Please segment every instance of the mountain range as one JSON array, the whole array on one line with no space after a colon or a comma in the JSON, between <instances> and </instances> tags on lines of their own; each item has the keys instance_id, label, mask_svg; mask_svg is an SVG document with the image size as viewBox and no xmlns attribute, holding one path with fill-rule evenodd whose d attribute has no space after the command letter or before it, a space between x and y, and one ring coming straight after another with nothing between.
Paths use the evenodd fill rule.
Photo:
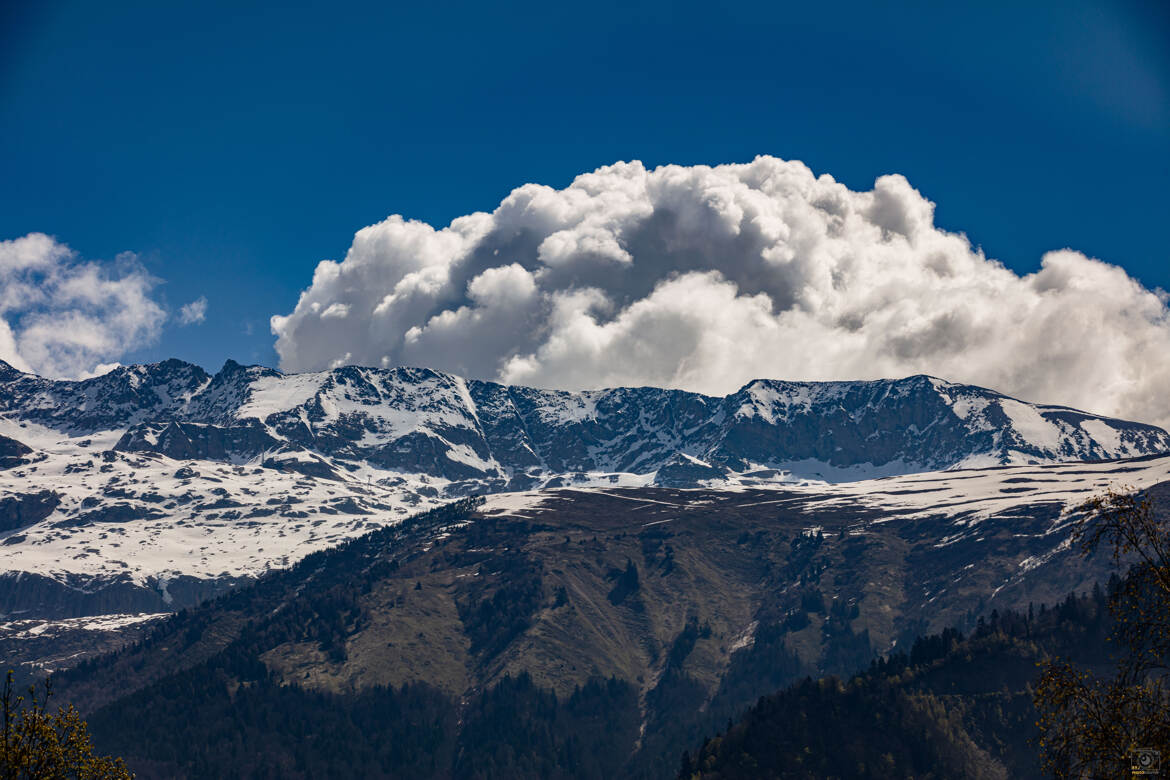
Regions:
<instances>
[{"instance_id":1,"label":"mountain range","mask_svg":"<svg viewBox=\"0 0 1170 780\"><path fill-rule=\"evenodd\" d=\"M1170 435L1161 429L1057 406L1030 404L990 390L928 377L852 382L755 381L723 398L655 387L571 392L507 386L418 368L343 368L293 375L230 361L215 375L177 359L120 368L91 379L67 382L29 375L0 362L0 611L14 618L64 618L117 613L161 613L188 606L305 556L459 496L575 487L784 488L824 493L870 480L944 470L1052 464L1140 457L1170 452Z\"/></svg>"},{"instance_id":2,"label":"mountain range","mask_svg":"<svg viewBox=\"0 0 1170 780\"><path fill-rule=\"evenodd\" d=\"M367 467L440 478L449 493L537 487L571 474L620 473L655 478L659 471L682 467L706 468L710 479L800 477L834 481L960 467L1128 457L1170 451L1170 435L1154 426L1117 420L1062 407L1025 403L990 390L919 375L903 379L850 382L794 382L759 379L724 397L647 387L571 392L508 386L417 368L381 369L346 367L318 373L286 375L260 366L244 367L230 361L213 377L194 365L172 359L158 364L122 367L87 381L55 381L21 373L0 362L0 412L7 420L39 425L73 438L118 432L114 449L242 463L264 456L306 452L329 459L321 469Z\"/></svg>"}]
</instances>

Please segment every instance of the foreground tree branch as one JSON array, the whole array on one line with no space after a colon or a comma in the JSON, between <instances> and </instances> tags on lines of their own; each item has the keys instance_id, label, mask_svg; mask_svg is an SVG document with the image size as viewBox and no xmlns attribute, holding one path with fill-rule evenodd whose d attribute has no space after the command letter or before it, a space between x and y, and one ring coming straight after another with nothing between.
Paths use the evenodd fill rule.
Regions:
<instances>
[{"instance_id":1,"label":"foreground tree branch","mask_svg":"<svg viewBox=\"0 0 1170 780\"><path fill-rule=\"evenodd\" d=\"M126 770L122 760L95 756L86 723L72 706L59 708L55 714L49 711L48 704L52 694L51 679L42 685L30 687L27 699L15 693L14 673L8 670L0 700L3 722L0 737L0 780L131 780L134 776Z\"/></svg>"},{"instance_id":2,"label":"foreground tree branch","mask_svg":"<svg viewBox=\"0 0 1170 780\"><path fill-rule=\"evenodd\" d=\"M1045 769L1058 778L1131 778L1132 763L1141 751L1159 751L1164 765L1170 761L1170 692L1167 688L1167 664L1170 659L1170 526L1159 516L1151 499L1132 490L1111 490L1084 503L1073 540L1086 558L1105 547L1119 569L1130 568L1123 579L1109 592L1109 609L1115 623L1113 639L1117 644L1116 672L1112 678L1100 679L1057 658L1048 663L1037 684L1034 700L1039 713L1040 747Z\"/></svg>"}]
</instances>

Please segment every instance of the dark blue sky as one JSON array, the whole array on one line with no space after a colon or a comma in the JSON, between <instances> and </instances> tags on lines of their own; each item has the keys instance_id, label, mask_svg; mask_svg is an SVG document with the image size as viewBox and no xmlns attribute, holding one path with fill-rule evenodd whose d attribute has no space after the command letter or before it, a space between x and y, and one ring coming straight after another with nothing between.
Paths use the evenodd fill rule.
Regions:
<instances>
[{"instance_id":1,"label":"dark blue sky","mask_svg":"<svg viewBox=\"0 0 1170 780\"><path fill-rule=\"evenodd\" d=\"M1044 251L1069 246L1125 267L1147 286L1170 288L1170 260L1165 235L1170 216L1170 18L1166 3L1001 3L812 4L748 3L331 3L270 6L238 2L48 2L0 9L0 239L46 231L91 259L133 250L165 284L161 293L171 310L203 294L210 300L206 323L187 328L168 325L159 344L123 359L180 356L216 369L225 358L274 364L268 316L290 311L319 259L342 257L355 230L396 212L439 225L473 210L490 210L515 186L532 181L563 187L577 174L617 160L688 164L748 161L760 153L798 160L857 189L869 189L877 175L898 171L937 205L937 224L961 232L1019 273L1035 270Z\"/></svg>"}]
</instances>

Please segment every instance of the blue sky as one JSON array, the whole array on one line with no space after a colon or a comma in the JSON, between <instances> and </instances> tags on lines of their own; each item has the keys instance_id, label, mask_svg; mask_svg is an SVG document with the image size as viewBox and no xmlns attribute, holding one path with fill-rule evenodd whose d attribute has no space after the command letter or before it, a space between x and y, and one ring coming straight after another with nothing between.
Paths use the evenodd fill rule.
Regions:
<instances>
[{"instance_id":1,"label":"blue sky","mask_svg":"<svg viewBox=\"0 0 1170 780\"><path fill-rule=\"evenodd\" d=\"M319 260L343 256L356 230L396 212L440 226L460 215L494 208L513 188L530 181L564 187L578 174L620 160L682 164L746 162L761 154L799 160L857 190L869 190L879 174L900 173L937 206L937 224L959 231L1019 273L1035 271L1044 252L1067 246L1122 266L1146 286L1170 288L1165 232L1170 212L1170 20L1165 3L779 3L324 3L320 4L49 2L0 9L0 240L44 231L88 258L108 260L130 250L164 283L157 293L168 311L203 295L209 304L204 323L181 328L172 316L157 343L119 358L124 362L178 356L216 369L225 359L276 364L268 316L291 312Z\"/></svg>"}]
</instances>

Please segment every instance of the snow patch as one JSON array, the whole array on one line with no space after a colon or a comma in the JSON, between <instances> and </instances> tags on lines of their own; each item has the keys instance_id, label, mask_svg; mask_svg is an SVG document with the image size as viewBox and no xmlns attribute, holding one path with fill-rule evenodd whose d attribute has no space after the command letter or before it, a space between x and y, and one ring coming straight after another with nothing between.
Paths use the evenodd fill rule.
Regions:
<instances>
[{"instance_id":1,"label":"snow patch","mask_svg":"<svg viewBox=\"0 0 1170 780\"><path fill-rule=\"evenodd\" d=\"M252 381L249 388L248 400L237 409L235 416L239 419L253 417L264 420L271 415L293 409L309 401L319 392L328 372L310 373L260 377Z\"/></svg>"},{"instance_id":2,"label":"snow patch","mask_svg":"<svg viewBox=\"0 0 1170 780\"><path fill-rule=\"evenodd\" d=\"M1000 407L1011 421L1012 427L1026 442L1044 451L1055 454L1060 452L1062 440L1061 430L1057 425L1044 418L1033 406L1011 399L1004 398L999 401Z\"/></svg>"},{"instance_id":3,"label":"snow patch","mask_svg":"<svg viewBox=\"0 0 1170 780\"><path fill-rule=\"evenodd\" d=\"M1106 454L1115 457L1126 454L1128 449L1123 445L1120 432L1102 419L1086 419L1080 422L1080 427L1097 443L1103 448Z\"/></svg>"}]
</instances>

